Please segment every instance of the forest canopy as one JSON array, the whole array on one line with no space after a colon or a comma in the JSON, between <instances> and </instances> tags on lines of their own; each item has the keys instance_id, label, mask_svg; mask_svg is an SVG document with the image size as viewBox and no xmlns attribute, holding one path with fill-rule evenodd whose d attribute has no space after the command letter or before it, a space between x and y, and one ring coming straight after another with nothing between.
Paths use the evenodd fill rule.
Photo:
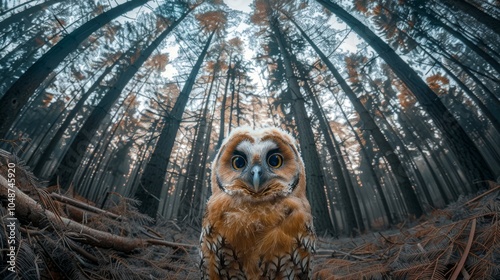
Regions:
<instances>
[{"instance_id":1,"label":"forest canopy","mask_svg":"<svg viewBox=\"0 0 500 280\"><path fill-rule=\"evenodd\" d=\"M500 6L497 0L421 1L411 0L279 1L257 0L249 2L242 1L142 0L103 1L51 0L7 0L0 3L0 148L16 154L44 185L69 189L99 206L117 202L120 197L139 200L139 211L149 216L199 226L210 191L209 182L210 163L225 137L237 126L277 126L297 137L306 168L307 190L318 234L352 236L371 230L377 230L427 214L462 197L488 188L500 175Z\"/></svg>"}]
</instances>

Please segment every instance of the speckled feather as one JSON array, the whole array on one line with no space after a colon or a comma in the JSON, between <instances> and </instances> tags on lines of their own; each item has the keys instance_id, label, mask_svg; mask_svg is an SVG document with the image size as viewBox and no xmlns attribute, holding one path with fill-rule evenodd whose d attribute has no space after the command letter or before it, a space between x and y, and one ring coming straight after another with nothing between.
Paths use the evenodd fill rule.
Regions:
<instances>
[{"instance_id":1,"label":"speckled feather","mask_svg":"<svg viewBox=\"0 0 500 280\"><path fill-rule=\"evenodd\" d=\"M298 153L294 139L286 133L274 128L253 131L244 128L235 130L225 141L216 157L212 169L212 195L207 204L207 208L203 221L200 240L200 250L202 279L309 279L312 271L311 262L315 239L309 203L305 195L305 175L303 163ZM273 147L272 141L283 156L286 163L279 169L273 171L272 177L261 191L255 191L239 178L237 173L228 166L231 155L242 141L246 141L245 149L250 150L248 143L255 145L257 156L247 155L259 161L259 153L265 154L267 147Z\"/></svg>"}]
</instances>

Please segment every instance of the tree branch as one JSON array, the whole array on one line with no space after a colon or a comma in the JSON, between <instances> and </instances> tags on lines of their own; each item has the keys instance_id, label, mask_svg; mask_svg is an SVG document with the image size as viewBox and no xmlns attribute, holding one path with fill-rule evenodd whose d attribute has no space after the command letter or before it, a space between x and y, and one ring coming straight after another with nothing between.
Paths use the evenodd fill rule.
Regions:
<instances>
[{"instance_id":1,"label":"tree branch","mask_svg":"<svg viewBox=\"0 0 500 280\"><path fill-rule=\"evenodd\" d=\"M64 232L79 242L103 248L109 248L123 252L129 252L135 249L153 245L162 245L178 249L195 248L195 245L171 242L165 240L149 239L132 238L120 236L94 229L64 217L61 217L44 208L37 202L20 190L15 186L9 186L8 181L0 174L0 197L5 200L8 196L9 188L15 192L15 212L17 219L26 220L37 226L45 226L44 222L48 221L54 230Z\"/></svg>"}]
</instances>

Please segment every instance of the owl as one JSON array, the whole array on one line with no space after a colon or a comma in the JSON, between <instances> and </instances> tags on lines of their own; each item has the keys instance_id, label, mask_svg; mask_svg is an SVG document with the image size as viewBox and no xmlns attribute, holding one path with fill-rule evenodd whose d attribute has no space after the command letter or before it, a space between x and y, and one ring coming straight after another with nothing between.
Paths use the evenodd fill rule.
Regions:
<instances>
[{"instance_id":1,"label":"owl","mask_svg":"<svg viewBox=\"0 0 500 280\"><path fill-rule=\"evenodd\" d=\"M311 260L315 242L315 236L310 206L306 196L306 183L305 168L297 148L295 139L287 133L277 128L266 128L255 130L248 128L237 128L225 139L213 162L211 174L211 186L212 194L207 203L206 211L203 220L200 241L201 270L203 279L309 279L312 270Z\"/></svg>"}]
</instances>

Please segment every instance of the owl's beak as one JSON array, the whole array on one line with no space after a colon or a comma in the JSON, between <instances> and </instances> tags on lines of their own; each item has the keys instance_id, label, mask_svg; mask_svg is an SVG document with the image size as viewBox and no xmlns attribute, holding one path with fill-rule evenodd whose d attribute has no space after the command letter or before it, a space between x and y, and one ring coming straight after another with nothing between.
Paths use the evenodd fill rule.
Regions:
<instances>
[{"instance_id":1,"label":"owl's beak","mask_svg":"<svg viewBox=\"0 0 500 280\"><path fill-rule=\"evenodd\" d=\"M258 191L261 182L262 170L261 166L257 165L256 165L252 167L251 171L253 187L254 187L255 191Z\"/></svg>"}]
</instances>

